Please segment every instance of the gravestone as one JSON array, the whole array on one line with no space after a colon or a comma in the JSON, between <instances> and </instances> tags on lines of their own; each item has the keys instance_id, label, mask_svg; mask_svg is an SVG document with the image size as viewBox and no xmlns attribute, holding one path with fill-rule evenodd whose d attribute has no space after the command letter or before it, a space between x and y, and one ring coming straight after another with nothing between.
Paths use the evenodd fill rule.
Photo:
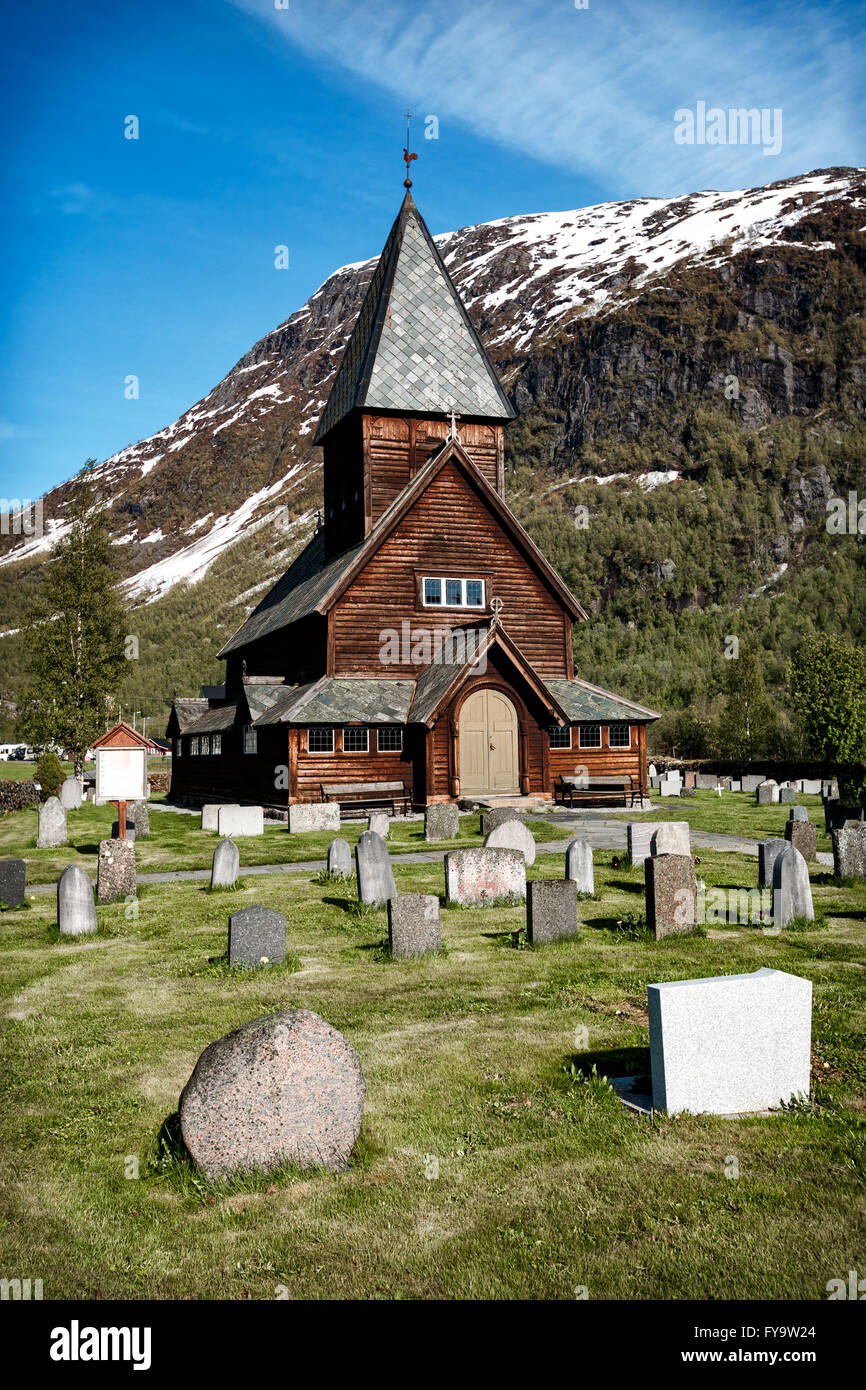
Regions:
<instances>
[{"instance_id":1,"label":"gravestone","mask_svg":"<svg viewBox=\"0 0 866 1390\"><path fill-rule=\"evenodd\" d=\"M82 802L82 789L81 784L76 777L72 776L65 779L60 788L60 801L65 810L73 810L80 809Z\"/></svg>"},{"instance_id":2,"label":"gravestone","mask_svg":"<svg viewBox=\"0 0 866 1390\"><path fill-rule=\"evenodd\" d=\"M323 830L339 830L341 822L339 802L320 803L295 803L288 806L288 829L290 833L304 833Z\"/></svg>"},{"instance_id":3,"label":"gravestone","mask_svg":"<svg viewBox=\"0 0 866 1390\"><path fill-rule=\"evenodd\" d=\"M374 831L368 829L362 833L356 845L355 853L358 893L361 902L380 905L397 896L392 867L384 839Z\"/></svg>"},{"instance_id":4,"label":"gravestone","mask_svg":"<svg viewBox=\"0 0 866 1390\"><path fill-rule=\"evenodd\" d=\"M719 780L719 784L723 792L731 791L732 787L732 781L730 777L721 777Z\"/></svg>"},{"instance_id":5,"label":"gravestone","mask_svg":"<svg viewBox=\"0 0 866 1390\"><path fill-rule=\"evenodd\" d=\"M218 832L221 837L233 837L231 838L258 836L264 834L264 814L262 806L234 805L224 805L219 808L217 824Z\"/></svg>"},{"instance_id":6,"label":"gravestone","mask_svg":"<svg viewBox=\"0 0 866 1390\"><path fill-rule=\"evenodd\" d=\"M663 777L659 774L649 777L649 784L652 790L659 791L663 778Z\"/></svg>"},{"instance_id":7,"label":"gravestone","mask_svg":"<svg viewBox=\"0 0 866 1390\"><path fill-rule=\"evenodd\" d=\"M662 854L684 856L691 857L690 836L690 830L687 823L668 822L660 824L651 838L650 850L651 856L657 856Z\"/></svg>"},{"instance_id":8,"label":"gravestone","mask_svg":"<svg viewBox=\"0 0 866 1390\"><path fill-rule=\"evenodd\" d=\"M632 866L641 865L652 852L652 838L661 826L675 826L688 836L689 832L688 822L654 822L644 821L627 824L627 846L629 861Z\"/></svg>"},{"instance_id":9,"label":"gravestone","mask_svg":"<svg viewBox=\"0 0 866 1390\"><path fill-rule=\"evenodd\" d=\"M239 1171L270 1171L289 1161L301 1168L324 1167L337 1172L345 1168L360 1130L366 1088L358 1056L351 1044L314 1011L291 1009L249 1022L204 1049L179 1099L180 1131L188 1152L199 1168L211 1179L226 1178Z\"/></svg>"},{"instance_id":10,"label":"gravestone","mask_svg":"<svg viewBox=\"0 0 866 1390\"><path fill-rule=\"evenodd\" d=\"M449 803L441 803L428 806L425 812L425 840L434 842L452 839L459 834L459 813L456 805Z\"/></svg>"},{"instance_id":11,"label":"gravestone","mask_svg":"<svg viewBox=\"0 0 866 1390\"><path fill-rule=\"evenodd\" d=\"M755 791L765 780L763 774L744 774L741 780L743 792L750 793Z\"/></svg>"},{"instance_id":12,"label":"gravestone","mask_svg":"<svg viewBox=\"0 0 866 1390\"><path fill-rule=\"evenodd\" d=\"M368 831L379 836L384 840L388 839L390 827L390 819L386 812L374 812L369 815L368 820Z\"/></svg>"},{"instance_id":13,"label":"gravestone","mask_svg":"<svg viewBox=\"0 0 866 1390\"><path fill-rule=\"evenodd\" d=\"M329 873L343 877L351 877L353 872L351 848L348 843L341 837L337 837L329 844L327 860L327 869Z\"/></svg>"},{"instance_id":14,"label":"gravestone","mask_svg":"<svg viewBox=\"0 0 866 1390\"><path fill-rule=\"evenodd\" d=\"M653 1104L660 1111L723 1114L749 1113L778 1107L809 1094L812 986L809 980L763 967L752 973L648 985L648 998Z\"/></svg>"},{"instance_id":15,"label":"gravestone","mask_svg":"<svg viewBox=\"0 0 866 1390\"><path fill-rule=\"evenodd\" d=\"M780 804L784 804L793 805L796 800L796 790L786 787L779 788L779 800Z\"/></svg>"},{"instance_id":16,"label":"gravestone","mask_svg":"<svg viewBox=\"0 0 866 1390\"><path fill-rule=\"evenodd\" d=\"M657 776L657 769L655 763L650 763L648 770L648 776L651 778Z\"/></svg>"},{"instance_id":17,"label":"gravestone","mask_svg":"<svg viewBox=\"0 0 866 1390\"><path fill-rule=\"evenodd\" d=\"M505 821L494 827L485 838L484 847L494 849L516 849L523 853L527 868L534 864L536 856L536 847L534 838L528 827L522 821Z\"/></svg>"},{"instance_id":18,"label":"gravestone","mask_svg":"<svg viewBox=\"0 0 866 1390\"><path fill-rule=\"evenodd\" d=\"M797 819L787 821L785 828L785 840L791 844L808 860L815 858L817 847L817 827L806 819Z\"/></svg>"},{"instance_id":19,"label":"gravestone","mask_svg":"<svg viewBox=\"0 0 866 1390\"><path fill-rule=\"evenodd\" d=\"M212 864L211 889L233 888L237 881L239 874L239 849L231 838L223 838L219 842L214 852Z\"/></svg>"},{"instance_id":20,"label":"gravestone","mask_svg":"<svg viewBox=\"0 0 866 1390\"><path fill-rule=\"evenodd\" d=\"M91 882L84 868L78 864L70 864L63 872L58 883L57 898L57 924L59 932L63 935L78 935L95 932L98 926Z\"/></svg>"},{"instance_id":21,"label":"gravestone","mask_svg":"<svg viewBox=\"0 0 866 1390\"><path fill-rule=\"evenodd\" d=\"M665 777L660 780L658 790L659 794L661 798L679 796L681 789L681 782L677 779L670 777Z\"/></svg>"},{"instance_id":22,"label":"gravestone","mask_svg":"<svg viewBox=\"0 0 866 1390\"><path fill-rule=\"evenodd\" d=\"M697 774L693 771L687 771L685 775L685 787L689 789L694 789L697 785Z\"/></svg>"},{"instance_id":23,"label":"gravestone","mask_svg":"<svg viewBox=\"0 0 866 1390\"><path fill-rule=\"evenodd\" d=\"M838 800L840 795L838 782L836 779L822 780L821 792L822 798L826 800Z\"/></svg>"},{"instance_id":24,"label":"gravestone","mask_svg":"<svg viewBox=\"0 0 866 1390\"><path fill-rule=\"evenodd\" d=\"M793 805L789 813L789 820L794 821L809 821L808 808L803 806Z\"/></svg>"},{"instance_id":25,"label":"gravestone","mask_svg":"<svg viewBox=\"0 0 866 1390\"><path fill-rule=\"evenodd\" d=\"M567 878L563 880L537 880L527 883L527 940L533 945L541 945L575 936L578 931L577 906L577 884L575 880Z\"/></svg>"},{"instance_id":26,"label":"gravestone","mask_svg":"<svg viewBox=\"0 0 866 1390\"><path fill-rule=\"evenodd\" d=\"M25 902L26 861L22 859L5 859L0 861L0 902L11 908L19 907Z\"/></svg>"},{"instance_id":27,"label":"gravestone","mask_svg":"<svg viewBox=\"0 0 866 1390\"><path fill-rule=\"evenodd\" d=\"M821 779L801 779L798 784L799 790L802 794L815 795L820 795L822 787Z\"/></svg>"},{"instance_id":28,"label":"gravestone","mask_svg":"<svg viewBox=\"0 0 866 1390\"><path fill-rule=\"evenodd\" d=\"M37 848L49 848L61 846L67 844L67 814L58 797L50 797L38 810L38 821Z\"/></svg>"},{"instance_id":29,"label":"gravestone","mask_svg":"<svg viewBox=\"0 0 866 1390\"><path fill-rule=\"evenodd\" d=\"M680 798L691 798L697 796L697 788L684 786L680 793Z\"/></svg>"},{"instance_id":30,"label":"gravestone","mask_svg":"<svg viewBox=\"0 0 866 1390\"><path fill-rule=\"evenodd\" d=\"M440 909L438 896L418 893L400 894L388 901L389 945L393 956L406 958L441 951Z\"/></svg>"},{"instance_id":31,"label":"gravestone","mask_svg":"<svg viewBox=\"0 0 866 1390\"><path fill-rule=\"evenodd\" d=\"M785 928L795 917L814 921L814 913L808 867L805 857L790 843L784 852L776 858L773 869L773 925L777 928Z\"/></svg>"},{"instance_id":32,"label":"gravestone","mask_svg":"<svg viewBox=\"0 0 866 1390\"><path fill-rule=\"evenodd\" d=\"M218 816L221 808L220 804L207 804L202 807L201 818L201 830L211 832L217 832L218 828Z\"/></svg>"},{"instance_id":33,"label":"gravestone","mask_svg":"<svg viewBox=\"0 0 866 1390\"><path fill-rule=\"evenodd\" d=\"M444 858L446 903L484 906L502 899L523 899L526 894L526 862L522 852L514 849L486 848L461 850L448 852Z\"/></svg>"},{"instance_id":34,"label":"gravestone","mask_svg":"<svg viewBox=\"0 0 866 1390\"><path fill-rule=\"evenodd\" d=\"M646 858L644 862L647 925L654 933L657 941L669 935L694 931L697 915L697 887L694 863L689 855L663 854Z\"/></svg>"},{"instance_id":35,"label":"gravestone","mask_svg":"<svg viewBox=\"0 0 866 1390\"><path fill-rule=\"evenodd\" d=\"M773 838L758 844L758 875L760 888L772 888L773 878L773 871L776 859L789 847L789 842L785 839Z\"/></svg>"},{"instance_id":36,"label":"gravestone","mask_svg":"<svg viewBox=\"0 0 866 1390\"><path fill-rule=\"evenodd\" d=\"M498 807L481 814L481 832L485 837L501 824L511 821L525 822L527 814L514 807Z\"/></svg>"},{"instance_id":37,"label":"gravestone","mask_svg":"<svg viewBox=\"0 0 866 1390\"><path fill-rule=\"evenodd\" d=\"M775 804L779 802L780 790L778 784L774 781L770 780L761 783L756 790L756 804L760 805Z\"/></svg>"},{"instance_id":38,"label":"gravestone","mask_svg":"<svg viewBox=\"0 0 866 1390\"><path fill-rule=\"evenodd\" d=\"M565 878L576 882L577 892L594 895L594 872L592 847L585 838L577 836L567 846L565 858Z\"/></svg>"},{"instance_id":39,"label":"gravestone","mask_svg":"<svg viewBox=\"0 0 866 1390\"><path fill-rule=\"evenodd\" d=\"M136 895L136 865L134 844L130 839L124 840L113 838L100 842L98 854L97 877L97 902L106 903Z\"/></svg>"},{"instance_id":40,"label":"gravestone","mask_svg":"<svg viewBox=\"0 0 866 1390\"><path fill-rule=\"evenodd\" d=\"M696 785L699 790L715 790L719 778L714 774L709 774L699 773L696 777Z\"/></svg>"},{"instance_id":41,"label":"gravestone","mask_svg":"<svg viewBox=\"0 0 866 1390\"><path fill-rule=\"evenodd\" d=\"M133 843L136 838L136 831L134 823L127 814L126 823L126 839ZM119 839L119 822L115 820L112 824L111 839Z\"/></svg>"},{"instance_id":42,"label":"gravestone","mask_svg":"<svg viewBox=\"0 0 866 1390\"><path fill-rule=\"evenodd\" d=\"M129 814L133 823L136 839L144 839L150 837L149 815L148 804L146 800L141 799L133 802Z\"/></svg>"},{"instance_id":43,"label":"gravestone","mask_svg":"<svg viewBox=\"0 0 866 1390\"><path fill-rule=\"evenodd\" d=\"M844 827L833 831L832 835L834 874L841 878L866 878L866 822L852 822Z\"/></svg>"},{"instance_id":44,"label":"gravestone","mask_svg":"<svg viewBox=\"0 0 866 1390\"><path fill-rule=\"evenodd\" d=\"M730 789L733 792L738 793L743 790L742 783L741 781L736 779L732 779Z\"/></svg>"},{"instance_id":45,"label":"gravestone","mask_svg":"<svg viewBox=\"0 0 866 1390\"><path fill-rule=\"evenodd\" d=\"M284 915L272 909L258 905L252 905L230 915L228 950L229 966L263 967L284 962L286 953L286 919Z\"/></svg>"}]
</instances>

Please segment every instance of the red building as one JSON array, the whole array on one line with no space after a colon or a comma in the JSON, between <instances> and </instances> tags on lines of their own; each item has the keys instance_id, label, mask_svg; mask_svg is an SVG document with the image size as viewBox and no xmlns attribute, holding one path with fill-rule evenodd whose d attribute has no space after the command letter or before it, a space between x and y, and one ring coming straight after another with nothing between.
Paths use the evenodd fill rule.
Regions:
<instances>
[{"instance_id":1,"label":"red building","mask_svg":"<svg viewBox=\"0 0 866 1390\"><path fill-rule=\"evenodd\" d=\"M173 741L172 796L192 802L223 800L278 806L320 800L336 785L400 784L414 806L466 796L534 794L550 798L558 778L584 768L589 776L621 774L646 791L646 726L657 713L576 677L571 629L587 615L509 509L504 498L504 429L515 414L408 191L378 263L315 436L324 453L324 517L318 533L219 653L226 662L226 686L198 699L175 699L167 734Z\"/></svg>"}]
</instances>

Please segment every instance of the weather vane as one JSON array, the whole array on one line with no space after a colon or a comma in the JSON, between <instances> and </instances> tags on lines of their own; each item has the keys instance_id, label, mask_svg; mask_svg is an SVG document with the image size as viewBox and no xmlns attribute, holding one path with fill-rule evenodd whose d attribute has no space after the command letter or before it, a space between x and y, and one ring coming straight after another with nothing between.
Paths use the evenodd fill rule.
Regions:
<instances>
[{"instance_id":1,"label":"weather vane","mask_svg":"<svg viewBox=\"0 0 866 1390\"><path fill-rule=\"evenodd\" d=\"M410 153L409 146L411 142L410 135L410 127L411 113L408 109L406 113L407 125L407 143L403 153L403 157L406 167L406 178L404 182L404 186L407 190L411 188L412 184L412 180L409 176L410 172L410 163L418 158L417 153Z\"/></svg>"}]
</instances>

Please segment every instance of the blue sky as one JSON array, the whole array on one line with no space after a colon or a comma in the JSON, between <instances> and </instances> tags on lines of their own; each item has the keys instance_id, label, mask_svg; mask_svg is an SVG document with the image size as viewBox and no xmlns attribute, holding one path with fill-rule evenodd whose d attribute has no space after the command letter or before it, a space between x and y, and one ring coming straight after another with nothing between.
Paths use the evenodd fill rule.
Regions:
<instances>
[{"instance_id":1,"label":"blue sky","mask_svg":"<svg viewBox=\"0 0 866 1390\"><path fill-rule=\"evenodd\" d=\"M211 388L257 339L291 314L335 267L379 252L402 195L403 111L416 111L413 175L417 200L433 233L514 213L568 208L637 195L671 196L702 188L744 188L820 167L863 162L864 6L839 3L650 3L640 0L514 0L287 0L192 0L124 6L102 0L74 6L53 1L5 10L5 70L0 102L6 170L0 370L0 497L33 497L75 472L87 456L104 457L168 424ZM675 110L698 103L783 109L783 149L768 157L759 146L678 145L673 138ZM290 249L290 269L275 269L274 247ZM128 115L139 117L139 140L123 138ZM438 116L438 140L423 138L427 115ZM139 399L125 399L124 381L139 377Z\"/></svg>"}]
</instances>

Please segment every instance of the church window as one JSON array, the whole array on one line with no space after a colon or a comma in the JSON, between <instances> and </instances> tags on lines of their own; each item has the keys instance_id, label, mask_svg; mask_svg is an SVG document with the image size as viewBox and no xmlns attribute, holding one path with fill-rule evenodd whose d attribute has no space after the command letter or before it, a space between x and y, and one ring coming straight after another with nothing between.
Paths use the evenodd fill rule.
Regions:
<instances>
[{"instance_id":1,"label":"church window","mask_svg":"<svg viewBox=\"0 0 866 1390\"><path fill-rule=\"evenodd\" d=\"M221 734L217 733L211 736L211 755L221 755Z\"/></svg>"},{"instance_id":2,"label":"church window","mask_svg":"<svg viewBox=\"0 0 866 1390\"><path fill-rule=\"evenodd\" d=\"M403 730L401 726L387 726L378 729L378 740L377 744L379 752L397 752L402 751L403 743Z\"/></svg>"},{"instance_id":3,"label":"church window","mask_svg":"<svg viewBox=\"0 0 866 1390\"><path fill-rule=\"evenodd\" d=\"M582 724L579 729L579 746L582 748L601 748L601 725L597 723Z\"/></svg>"},{"instance_id":4,"label":"church window","mask_svg":"<svg viewBox=\"0 0 866 1390\"><path fill-rule=\"evenodd\" d=\"M246 725L243 729L243 750L245 754L253 754L257 753L257 731L252 725Z\"/></svg>"},{"instance_id":5,"label":"church window","mask_svg":"<svg viewBox=\"0 0 866 1390\"><path fill-rule=\"evenodd\" d=\"M552 725L549 730L550 746L553 749L570 749L572 746L572 741L571 726L560 726Z\"/></svg>"},{"instance_id":6,"label":"church window","mask_svg":"<svg viewBox=\"0 0 866 1390\"><path fill-rule=\"evenodd\" d=\"M436 578L428 577L424 579L424 606L443 606L443 583L444 585L444 606L482 608L484 604L484 581L480 579L467 579L455 577Z\"/></svg>"},{"instance_id":7,"label":"church window","mask_svg":"<svg viewBox=\"0 0 866 1390\"><path fill-rule=\"evenodd\" d=\"M367 752L369 744L367 727L346 727L343 731L343 752Z\"/></svg>"},{"instance_id":8,"label":"church window","mask_svg":"<svg viewBox=\"0 0 866 1390\"><path fill-rule=\"evenodd\" d=\"M630 725L625 723L618 723L609 725L609 746L612 748L629 748L631 745L631 736Z\"/></svg>"},{"instance_id":9,"label":"church window","mask_svg":"<svg viewBox=\"0 0 866 1390\"><path fill-rule=\"evenodd\" d=\"M332 753L334 749L334 731L332 727L310 727L308 731L308 751L312 753Z\"/></svg>"}]
</instances>

